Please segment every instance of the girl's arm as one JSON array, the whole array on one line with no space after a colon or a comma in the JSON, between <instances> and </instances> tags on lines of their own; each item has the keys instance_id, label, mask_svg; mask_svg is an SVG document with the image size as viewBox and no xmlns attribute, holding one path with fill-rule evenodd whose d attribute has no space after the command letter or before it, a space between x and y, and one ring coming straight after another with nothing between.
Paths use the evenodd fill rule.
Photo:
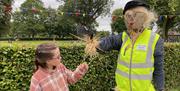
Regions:
<instances>
[{"instance_id":1,"label":"girl's arm","mask_svg":"<svg viewBox=\"0 0 180 91\"><path fill-rule=\"evenodd\" d=\"M84 64L81 64L77 67L75 71L72 71L66 68L65 67L65 71L67 78L68 83L71 84L75 83L84 76L84 75L87 71L88 69L88 65L86 63L82 63Z\"/></svg>"}]
</instances>

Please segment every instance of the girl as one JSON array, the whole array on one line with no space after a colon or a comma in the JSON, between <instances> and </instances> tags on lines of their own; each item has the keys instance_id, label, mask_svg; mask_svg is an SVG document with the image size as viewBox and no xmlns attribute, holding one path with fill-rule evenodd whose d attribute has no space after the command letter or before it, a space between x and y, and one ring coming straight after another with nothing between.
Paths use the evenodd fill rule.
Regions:
<instances>
[{"instance_id":1,"label":"girl","mask_svg":"<svg viewBox=\"0 0 180 91\"><path fill-rule=\"evenodd\" d=\"M66 68L61 62L61 57L59 49L55 44L50 44L46 43L48 44L42 44L37 47L35 54L35 62L36 68L35 72L31 78L30 91L69 91L68 86L70 84L72 84L76 82L83 77L83 75L87 72L88 68L88 65L85 63L81 64L77 67L75 71L72 71Z\"/></svg>"}]
</instances>

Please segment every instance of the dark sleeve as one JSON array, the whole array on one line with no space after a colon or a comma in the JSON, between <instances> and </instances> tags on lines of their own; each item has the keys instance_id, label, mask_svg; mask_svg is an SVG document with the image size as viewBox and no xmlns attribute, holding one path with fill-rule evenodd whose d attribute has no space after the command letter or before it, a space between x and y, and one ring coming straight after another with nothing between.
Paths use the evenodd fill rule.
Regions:
<instances>
[{"instance_id":1,"label":"dark sleeve","mask_svg":"<svg viewBox=\"0 0 180 91\"><path fill-rule=\"evenodd\" d=\"M121 33L117 35L114 35L107 37L101 39L100 41L99 48L105 51L114 50L120 50L122 43L122 33Z\"/></svg>"},{"instance_id":2,"label":"dark sleeve","mask_svg":"<svg viewBox=\"0 0 180 91\"><path fill-rule=\"evenodd\" d=\"M153 77L154 85L156 89L156 91L160 91L164 90L164 73L163 69L164 55L163 57L164 52L163 39L161 38L160 37L156 45L154 55L154 61L155 59L154 64L154 70Z\"/></svg>"}]
</instances>

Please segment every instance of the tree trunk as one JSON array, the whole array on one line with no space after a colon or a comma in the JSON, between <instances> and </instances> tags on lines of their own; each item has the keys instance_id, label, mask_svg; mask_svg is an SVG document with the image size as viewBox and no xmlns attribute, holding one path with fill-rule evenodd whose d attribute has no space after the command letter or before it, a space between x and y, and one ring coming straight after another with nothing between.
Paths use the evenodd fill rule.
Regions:
<instances>
[{"instance_id":1,"label":"tree trunk","mask_svg":"<svg viewBox=\"0 0 180 91\"><path fill-rule=\"evenodd\" d=\"M168 31L167 26L168 17L165 17L164 21L163 26L162 36L165 41L167 41L167 35Z\"/></svg>"}]
</instances>

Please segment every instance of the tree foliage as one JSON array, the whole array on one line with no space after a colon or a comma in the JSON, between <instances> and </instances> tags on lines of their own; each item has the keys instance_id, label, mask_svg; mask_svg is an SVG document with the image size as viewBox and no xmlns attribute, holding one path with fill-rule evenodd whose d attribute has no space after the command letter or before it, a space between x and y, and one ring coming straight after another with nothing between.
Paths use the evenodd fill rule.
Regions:
<instances>
[{"instance_id":1,"label":"tree foliage","mask_svg":"<svg viewBox=\"0 0 180 91\"><path fill-rule=\"evenodd\" d=\"M180 1L178 0L145 0L151 7L153 9L160 15L164 15L164 17L161 23L160 24L162 28L162 34L164 39L167 40L168 36L168 31L178 22L175 22L178 13L179 15L180 13L179 9L180 7Z\"/></svg>"},{"instance_id":2,"label":"tree foliage","mask_svg":"<svg viewBox=\"0 0 180 91\"><path fill-rule=\"evenodd\" d=\"M11 36L24 37L31 37L31 38L44 36L42 37L54 37L54 35L57 37L61 38L71 36L68 34L73 33L75 33L77 29L77 26L81 25L88 30L95 30L95 26L97 26L96 18L97 18L102 15L102 16L108 14L110 10L111 5L113 4L113 0L73 0L59 0L64 2L64 4L59 6L60 7L56 10L51 8L45 8L43 3L42 0L27 0L21 5L20 10L20 12L13 12L12 19L12 25L10 34ZM61 13L64 12L64 14Z\"/></svg>"},{"instance_id":3,"label":"tree foliage","mask_svg":"<svg viewBox=\"0 0 180 91\"><path fill-rule=\"evenodd\" d=\"M13 2L13 0L0 0L0 36L5 33L8 32L10 25L10 15L11 17L10 13L11 15L12 6L11 6Z\"/></svg>"},{"instance_id":4,"label":"tree foliage","mask_svg":"<svg viewBox=\"0 0 180 91\"><path fill-rule=\"evenodd\" d=\"M75 28L74 27L76 23L70 18L68 18L58 13L58 11L49 7L50 8L44 8L43 3L42 1L38 0L27 0L22 4L20 8L22 10L19 12L15 12L13 15L13 19L12 26L11 30L12 30L11 34L12 36L21 37L26 37L30 38L39 37L48 37L50 38L55 37L62 38L70 36L69 33L74 33Z\"/></svg>"},{"instance_id":5,"label":"tree foliage","mask_svg":"<svg viewBox=\"0 0 180 91\"><path fill-rule=\"evenodd\" d=\"M112 21L111 26L113 34L115 32L119 33L124 31L125 29L126 31L126 28L123 17L123 9L119 8L121 9L117 9L113 11L112 16Z\"/></svg>"},{"instance_id":6,"label":"tree foliage","mask_svg":"<svg viewBox=\"0 0 180 91\"><path fill-rule=\"evenodd\" d=\"M94 28L97 24L96 20L99 16L103 15L107 15L108 14L113 3L113 1L111 0L62 0L65 2L64 6L62 10L64 12L69 12L74 15L70 16L75 21L79 26L79 24L85 26L89 29L92 30L92 28Z\"/></svg>"},{"instance_id":7,"label":"tree foliage","mask_svg":"<svg viewBox=\"0 0 180 91\"><path fill-rule=\"evenodd\" d=\"M46 29L45 32L47 32L50 38L52 35L55 35L59 37L60 38L64 38L70 36L70 33L75 33L75 25L76 23L70 18L66 18L68 17L63 15L56 13L59 12L53 9L50 8L46 9L46 13L45 15L47 15L44 17L48 17L45 19L44 25Z\"/></svg>"},{"instance_id":8,"label":"tree foliage","mask_svg":"<svg viewBox=\"0 0 180 91\"><path fill-rule=\"evenodd\" d=\"M22 4L20 8L21 10L21 12L15 12L13 15L13 19L14 21L12 25L13 25L12 30L14 34L14 32L16 33L20 33L27 37L27 35L28 34L29 36L28 37L30 37L34 38L36 34L41 32L46 28L44 28L42 20L43 20L43 15L42 11L44 10L43 3L39 0L28 0L26 1Z\"/></svg>"}]
</instances>

